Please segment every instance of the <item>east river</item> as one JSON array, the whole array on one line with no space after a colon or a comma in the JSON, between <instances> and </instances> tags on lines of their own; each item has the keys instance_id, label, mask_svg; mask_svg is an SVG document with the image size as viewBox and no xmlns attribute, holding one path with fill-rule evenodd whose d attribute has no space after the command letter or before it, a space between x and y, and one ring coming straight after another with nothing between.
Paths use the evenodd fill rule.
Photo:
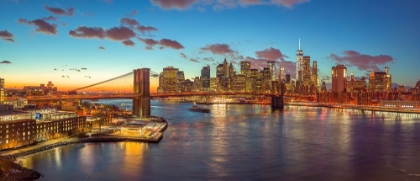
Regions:
<instances>
[{"instance_id":1,"label":"east river","mask_svg":"<svg viewBox=\"0 0 420 181\"><path fill-rule=\"evenodd\" d=\"M225 104L199 105L211 109L210 113L189 112L192 103L183 103L152 101L151 114L164 117L169 122L169 127L164 133L163 139L158 143L121 142L111 143L93 143L77 144L46 151L23 158L20 162L23 166L33 169L45 175L41 180L193 180L336 180L420 180L420 115L375 112L367 111L294 106L286 108L282 111L277 110L273 111L270 106ZM122 102L114 101L117 106ZM126 102L126 106L130 106L130 102Z\"/></svg>"}]
</instances>

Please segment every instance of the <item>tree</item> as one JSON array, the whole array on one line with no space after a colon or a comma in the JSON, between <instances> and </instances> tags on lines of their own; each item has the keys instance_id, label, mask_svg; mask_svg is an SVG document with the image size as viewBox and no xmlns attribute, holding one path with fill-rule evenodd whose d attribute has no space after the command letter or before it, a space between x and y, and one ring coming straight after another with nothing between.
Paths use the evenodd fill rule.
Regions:
<instances>
[{"instance_id":1,"label":"tree","mask_svg":"<svg viewBox=\"0 0 420 181\"><path fill-rule=\"evenodd\" d=\"M101 127L103 123L108 116L107 114L101 111L99 112L94 114L93 117L94 119L95 117L95 122L97 122L99 126L99 132L101 132Z\"/></svg>"}]
</instances>

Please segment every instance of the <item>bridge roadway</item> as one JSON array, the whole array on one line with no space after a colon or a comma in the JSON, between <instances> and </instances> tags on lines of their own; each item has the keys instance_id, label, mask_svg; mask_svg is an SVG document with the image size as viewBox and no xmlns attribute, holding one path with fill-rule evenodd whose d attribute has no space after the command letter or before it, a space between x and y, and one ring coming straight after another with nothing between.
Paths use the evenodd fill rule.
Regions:
<instances>
[{"instance_id":1,"label":"bridge roadway","mask_svg":"<svg viewBox=\"0 0 420 181\"><path fill-rule=\"evenodd\" d=\"M96 93L94 94L85 94L63 95L58 95L36 96L29 96L23 97L30 101L49 101L68 100L72 100L77 99L82 100L105 99L131 99L141 96L137 93ZM277 94L265 93L256 93L234 92L224 92L220 93L212 92L183 92L181 93L151 93L150 96L151 98L168 97L172 97L195 96L211 96L234 95L247 95L268 96L277 96ZM283 97L298 98L314 98L314 96L292 95L287 94Z\"/></svg>"}]
</instances>

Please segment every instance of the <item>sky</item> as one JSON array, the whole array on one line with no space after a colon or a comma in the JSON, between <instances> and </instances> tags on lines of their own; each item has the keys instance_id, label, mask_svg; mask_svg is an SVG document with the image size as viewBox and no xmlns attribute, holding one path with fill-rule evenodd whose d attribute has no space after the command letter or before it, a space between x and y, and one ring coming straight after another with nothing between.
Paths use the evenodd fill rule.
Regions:
<instances>
[{"instance_id":1,"label":"sky","mask_svg":"<svg viewBox=\"0 0 420 181\"><path fill-rule=\"evenodd\" d=\"M160 73L164 67L172 66L184 72L186 78L200 77L201 68L210 64L212 78L216 76L216 66L226 60L234 65L236 72L240 71L239 62L245 60L250 61L253 69L266 67L267 61L273 60L295 79L296 55L299 39L304 55L318 62L320 81L331 82L331 68L338 64L344 64L349 72L353 72L356 78L366 77L372 71L383 71L385 66L389 66L394 86L401 85L413 87L420 78L419 68L420 64L417 53L420 48L420 1L416 0L243 0L70 0L63 1L35 0L0 0L0 77L5 79L5 88L22 88L26 85L34 86L52 81L59 91L71 90L125 74L139 68L149 68L155 72ZM158 85L158 78L151 78L151 91L155 92Z\"/></svg>"}]
</instances>

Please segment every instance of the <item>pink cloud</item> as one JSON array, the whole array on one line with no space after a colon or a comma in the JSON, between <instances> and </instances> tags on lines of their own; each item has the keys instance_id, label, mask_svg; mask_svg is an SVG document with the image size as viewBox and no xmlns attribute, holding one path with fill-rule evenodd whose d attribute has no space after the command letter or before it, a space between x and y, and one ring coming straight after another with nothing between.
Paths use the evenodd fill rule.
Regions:
<instances>
[{"instance_id":1,"label":"pink cloud","mask_svg":"<svg viewBox=\"0 0 420 181\"><path fill-rule=\"evenodd\" d=\"M284 57L288 58L287 56L283 55L279 49L276 49L271 47L262 51L257 51L255 52L258 58L264 58L270 60L280 60L284 61Z\"/></svg>"},{"instance_id":2,"label":"pink cloud","mask_svg":"<svg viewBox=\"0 0 420 181\"><path fill-rule=\"evenodd\" d=\"M186 55L184 53L180 53L180 56L185 59L187 59Z\"/></svg>"},{"instance_id":3,"label":"pink cloud","mask_svg":"<svg viewBox=\"0 0 420 181\"><path fill-rule=\"evenodd\" d=\"M0 38L6 41L14 42L14 35L6 30L2 31L0 31Z\"/></svg>"},{"instance_id":4,"label":"pink cloud","mask_svg":"<svg viewBox=\"0 0 420 181\"><path fill-rule=\"evenodd\" d=\"M99 46L98 49L104 50L106 49L102 46Z\"/></svg>"},{"instance_id":5,"label":"pink cloud","mask_svg":"<svg viewBox=\"0 0 420 181\"><path fill-rule=\"evenodd\" d=\"M103 39L105 36L105 32L102 28L98 27L91 27L79 26L77 29L69 31L69 35L73 37L80 38L96 38Z\"/></svg>"},{"instance_id":6,"label":"pink cloud","mask_svg":"<svg viewBox=\"0 0 420 181\"><path fill-rule=\"evenodd\" d=\"M211 51L214 54L218 54L222 55L236 53L236 52L232 50L229 46L230 45L224 44L210 44L212 45L207 45L207 46L200 49L201 50L207 51Z\"/></svg>"},{"instance_id":7,"label":"pink cloud","mask_svg":"<svg viewBox=\"0 0 420 181\"><path fill-rule=\"evenodd\" d=\"M302 3L309 2L309 0L271 0L271 3L276 5L280 5L290 8L292 8L293 5Z\"/></svg>"},{"instance_id":8,"label":"pink cloud","mask_svg":"<svg viewBox=\"0 0 420 181\"><path fill-rule=\"evenodd\" d=\"M143 32L158 31L158 29L154 27L149 26L145 26L139 25L141 26L136 27L136 31L137 29L138 31L143 33Z\"/></svg>"},{"instance_id":9,"label":"pink cloud","mask_svg":"<svg viewBox=\"0 0 420 181\"><path fill-rule=\"evenodd\" d=\"M138 26L139 26L139 22L137 20L129 18L122 18L121 20L120 18L120 23L123 25L127 25L131 27Z\"/></svg>"},{"instance_id":10,"label":"pink cloud","mask_svg":"<svg viewBox=\"0 0 420 181\"><path fill-rule=\"evenodd\" d=\"M43 20L50 21L50 20L54 21L58 19L57 18L53 16L51 16L43 18Z\"/></svg>"},{"instance_id":11,"label":"pink cloud","mask_svg":"<svg viewBox=\"0 0 420 181\"><path fill-rule=\"evenodd\" d=\"M134 16L139 12L137 10L133 10L126 16Z\"/></svg>"},{"instance_id":12,"label":"pink cloud","mask_svg":"<svg viewBox=\"0 0 420 181\"><path fill-rule=\"evenodd\" d=\"M128 18L122 18L120 21L121 24L123 25L127 25L131 28L133 28L138 31L142 33L147 32L154 31L158 31L158 29L154 27L148 26L146 26L140 25L138 21L134 19Z\"/></svg>"},{"instance_id":13,"label":"pink cloud","mask_svg":"<svg viewBox=\"0 0 420 181\"><path fill-rule=\"evenodd\" d=\"M133 41L129 40L125 40L121 42L126 46L133 46L134 48L135 44Z\"/></svg>"},{"instance_id":14,"label":"pink cloud","mask_svg":"<svg viewBox=\"0 0 420 181\"><path fill-rule=\"evenodd\" d=\"M186 9L192 5L198 2L198 0L151 0L153 4L159 6L164 9Z\"/></svg>"},{"instance_id":15,"label":"pink cloud","mask_svg":"<svg viewBox=\"0 0 420 181\"><path fill-rule=\"evenodd\" d=\"M19 19L18 21L19 23L23 23L29 25L33 25L37 26L37 29L34 31L46 34L51 34L56 35L57 33L57 25L53 24L49 24L49 23L42 19L38 19L31 21L25 20L27 19Z\"/></svg>"},{"instance_id":16,"label":"pink cloud","mask_svg":"<svg viewBox=\"0 0 420 181\"><path fill-rule=\"evenodd\" d=\"M105 35L110 39L115 40L126 40L136 36L134 32L130 29L126 27L115 27L110 29L109 29L105 31Z\"/></svg>"},{"instance_id":17,"label":"pink cloud","mask_svg":"<svg viewBox=\"0 0 420 181\"><path fill-rule=\"evenodd\" d=\"M146 48L147 50L151 50L154 48L152 47L159 43L158 41L151 39L146 38L144 39L140 38L136 38L140 41L141 41L147 45Z\"/></svg>"},{"instance_id":18,"label":"pink cloud","mask_svg":"<svg viewBox=\"0 0 420 181\"><path fill-rule=\"evenodd\" d=\"M64 10L60 8L56 8L45 6L44 5L45 9L46 9L52 13L59 15L73 16L74 12L74 8L72 7L68 9L67 10L67 11Z\"/></svg>"},{"instance_id":19,"label":"pink cloud","mask_svg":"<svg viewBox=\"0 0 420 181\"><path fill-rule=\"evenodd\" d=\"M379 65L383 65L389 63L393 63L394 58L388 55L382 55L374 56L361 54L358 52L350 50L345 50L347 51L343 51L344 56L341 56L334 54L331 53L329 57L327 58L330 58L338 64L343 64L350 67L353 66L357 67L360 70L366 70L381 71L378 66Z\"/></svg>"},{"instance_id":20,"label":"pink cloud","mask_svg":"<svg viewBox=\"0 0 420 181\"><path fill-rule=\"evenodd\" d=\"M165 47L171 48L174 49L182 49L185 47L183 46L178 42L174 40L166 39L161 39L159 42L159 44Z\"/></svg>"}]
</instances>

